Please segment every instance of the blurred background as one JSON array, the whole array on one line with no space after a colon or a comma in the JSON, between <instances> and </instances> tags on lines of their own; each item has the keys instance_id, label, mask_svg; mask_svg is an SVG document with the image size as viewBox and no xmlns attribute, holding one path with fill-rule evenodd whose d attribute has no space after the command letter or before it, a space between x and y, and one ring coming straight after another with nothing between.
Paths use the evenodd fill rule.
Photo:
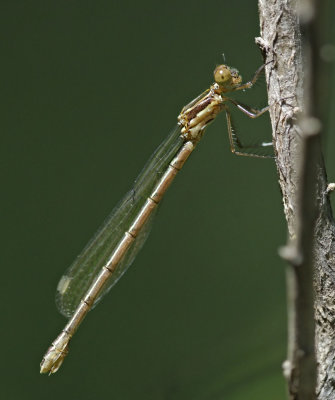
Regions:
<instances>
[{"instance_id":1,"label":"blurred background","mask_svg":"<svg viewBox=\"0 0 335 400\"><path fill-rule=\"evenodd\" d=\"M205 136L169 191L160 208L150 237L131 268L105 299L87 318L72 341L69 354L59 372L51 377L39 375L39 364L47 348L67 322L55 309L54 294L59 279L114 206L129 188L151 154L172 128L182 107L212 83L212 71L225 54L227 64L237 67L245 79L250 79L263 60L254 40L259 34L257 2L214 0L208 3L197 1L60 1L54 2L1 2L1 57L2 61L1 104L1 213L2 329L1 395L5 399L156 399L232 399L285 399L285 384L280 367L286 355L286 317L284 265L277 255L278 247L286 243L286 229L274 161L234 156L230 153L225 117L221 115L207 130ZM239 113L235 122L239 129L252 138L261 135L270 138L270 124L267 115L258 120L251 120ZM328 136L326 153L329 179L334 181L335 161L327 156L335 141ZM245 103L251 104L246 92L242 97Z\"/></svg>"}]
</instances>

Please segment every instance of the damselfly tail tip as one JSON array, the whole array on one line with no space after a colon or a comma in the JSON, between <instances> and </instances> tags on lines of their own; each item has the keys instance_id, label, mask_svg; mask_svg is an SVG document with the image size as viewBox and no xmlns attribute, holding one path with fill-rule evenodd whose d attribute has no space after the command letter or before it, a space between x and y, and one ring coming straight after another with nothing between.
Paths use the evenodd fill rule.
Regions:
<instances>
[{"instance_id":1,"label":"damselfly tail tip","mask_svg":"<svg viewBox=\"0 0 335 400\"><path fill-rule=\"evenodd\" d=\"M61 352L55 349L50 348L45 355L40 365L40 373L42 374L49 373L49 376L50 375L58 371L67 353Z\"/></svg>"},{"instance_id":2,"label":"damselfly tail tip","mask_svg":"<svg viewBox=\"0 0 335 400\"><path fill-rule=\"evenodd\" d=\"M61 365L68 352L68 340L66 343L64 342L61 347L60 347L54 343L49 347L42 360L40 366L40 373L42 374L49 373L49 375L53 374L53 373L57 372Z\"/></svg>"}]
</instances>

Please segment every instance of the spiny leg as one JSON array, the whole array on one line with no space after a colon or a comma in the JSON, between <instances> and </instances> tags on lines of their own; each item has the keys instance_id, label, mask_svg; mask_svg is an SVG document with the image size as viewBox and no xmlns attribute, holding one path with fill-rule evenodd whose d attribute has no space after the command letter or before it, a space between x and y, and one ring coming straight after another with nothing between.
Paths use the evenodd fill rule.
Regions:
<instances>
[{"instance_id":1,"label":"spiny leg","mask_svg":"<svg viewBox=\"0 0 335 400\"><path fill-rule=\"evenodd\" d=\"M246 146L242 144L242 143L234 131L230 112L227 106L224 106L225 111L226 115L227 125L231 151L235 154L241 156L247 156L259 158L273 158L272 156L264 155L260 155L255 153L251 153L243 152L242 149L258 148L263 146Z\"/></svg>"},{"instance_id":2,"label":"spiny leg","mask_svg":"<svg viewBox=\"0 0 335 400\"><path fill-rule=\"evenodd\" d=\"M259 76L265 67L265 64L264 64L258 68L255 73L252 79L249 81L233 89L233 91L248 89L252 87L255 83L259 77Z\"/></svg>"},{"instance_id":3,"label":"spiny leg","mask_svg":"<svg viewBox=\"0 0 335 400\"><path fill-rule=\"evenodd\" d=\"M228 99L229 101L235 105L235 106L249 117L254 119L260 116L269 110L269 106L264 107L260 109L256 109L252 107L246 105L236 100L229 98Z\"/></svg>"}]
</instances>

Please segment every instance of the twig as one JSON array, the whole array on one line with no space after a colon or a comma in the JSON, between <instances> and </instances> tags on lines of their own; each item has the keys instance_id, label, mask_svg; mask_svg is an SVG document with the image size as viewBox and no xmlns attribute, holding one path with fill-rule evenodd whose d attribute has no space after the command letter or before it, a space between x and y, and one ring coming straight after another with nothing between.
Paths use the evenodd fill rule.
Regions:
<instances>
[{"instance_id":1,"label":"twig","mask_svg":"<svg viewBox=\"0 0 335 400\"><path fill-rule=\"evenodd\" d=\"M319 399L333 400L335 396L334 381L329 381L329 373L335 378L334 362L335 358L335 334L328 318L334 314L334 276L331 272L335 268L334 245L334 227L328 197L325 171L322 158L319 138L321 127L317 96L318 78L315 61L318 57L315 35L315 18L314 1L274 0L259 0L261 31L262 37L257 40L264 52L267 62L273 60L266 67L269 102L280 187L283 195L284 210L288 225L289 238L288 243L279 253L289 262L287 273L288 309L288 359L283 365L291 399L312 400L317 394ZM316 390L316 368L314 338L314 307L317 324L316 346L319 366L318 375L318 386ZM315 289L316 307L313 297L313 273L315 273ZM302 37L305 37L305 46L302 52ZM327 365L322 364L327 360L332 363Z\"/></svg>"}]
</instances>

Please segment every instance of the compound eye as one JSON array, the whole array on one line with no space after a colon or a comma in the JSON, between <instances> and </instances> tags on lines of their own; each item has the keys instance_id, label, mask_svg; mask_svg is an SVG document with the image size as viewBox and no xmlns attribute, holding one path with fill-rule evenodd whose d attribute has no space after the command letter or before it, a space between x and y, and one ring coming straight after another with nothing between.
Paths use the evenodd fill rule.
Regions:
<instances>
[{"instance_id":1,"label":"compound eye","mask_svg":"<svg viewBox=\"0 0 335 400\"><path fill-rule=\"evenodd\" d=\"M216 83L220 85L224 85L224 86L231 83L232 79L232 75L230 69L225 65L219 65L214 71L214 79Z\"/></svg>"}]
</instances>

